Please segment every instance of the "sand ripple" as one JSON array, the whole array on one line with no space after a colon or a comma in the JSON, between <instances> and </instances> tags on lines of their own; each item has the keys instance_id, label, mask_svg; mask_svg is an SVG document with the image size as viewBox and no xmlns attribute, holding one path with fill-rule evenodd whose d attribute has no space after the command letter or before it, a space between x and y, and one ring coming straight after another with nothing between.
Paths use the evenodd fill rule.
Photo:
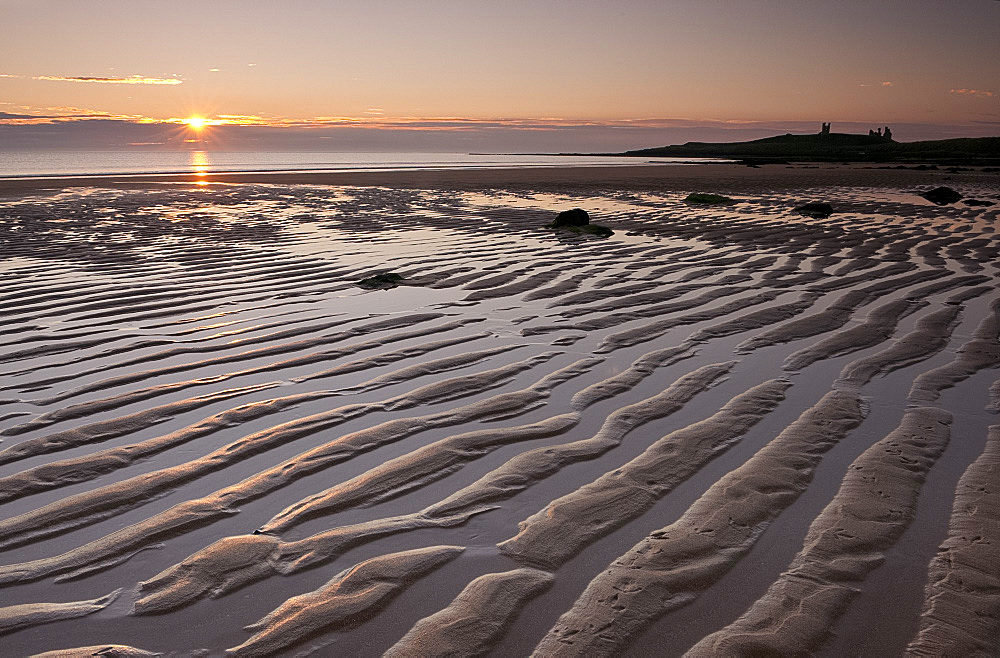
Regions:
<instances>
[{"instance_id":1,"label":"sand ripple","mask_svg":"<svg viewBox=\"0 0 1000 658\"><path fill-rule=\"evenodd\" d=\"M995 496L1000 353L996 209L933 206L911 192L937 173L866 170L821 187L822 175L774 166L711 183L738 201L722 209L694 209L682 202L692 183L572 181L424 189L306 185L163 186L146 189L82 188L0 200L0 227L5 230L0 319L0 582L5 655L279 654L392 655L712 655L853 653L869 632L884 655L992 654L997 650L998 512ZM579 205L616 232L605 240L544 230L553 212ZM955 175L971 196L997 196L996 180L975 172ZM791 209L815 198L828 199L838 211L826 220L798 216ZM396 289L367 291L356 282L383 271L404 277ZM874 606L885 612L876 620L858 612ZM953 499L950 519L937 508Z\"/></svg>"}]
</instances>

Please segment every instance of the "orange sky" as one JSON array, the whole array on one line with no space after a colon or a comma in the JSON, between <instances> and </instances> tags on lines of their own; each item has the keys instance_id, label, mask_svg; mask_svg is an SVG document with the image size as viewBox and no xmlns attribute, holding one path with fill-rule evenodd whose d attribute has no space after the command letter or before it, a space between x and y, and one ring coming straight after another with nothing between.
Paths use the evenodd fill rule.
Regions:
<instances>
[{"instance_id":1,"label":"orange sky","mask_svg":"<svg viewBox=\"0 0 1000 658\"><path fill-rule=\"evenodd\" d=\"M213 1L199 2L0 0L0 123L27 123L29 117L103 117L125 121L179 120L195 114L220 121L297 127L337 123L382 128L447 120L519 120L532 125L622 125L637 120L779 124L793 121L932 124L973 134L1000 133L1000 58L995 53L1000 19L1000 1L984 0L845 2L739 0L476 2Z\"/></svg>"}]
</instances>

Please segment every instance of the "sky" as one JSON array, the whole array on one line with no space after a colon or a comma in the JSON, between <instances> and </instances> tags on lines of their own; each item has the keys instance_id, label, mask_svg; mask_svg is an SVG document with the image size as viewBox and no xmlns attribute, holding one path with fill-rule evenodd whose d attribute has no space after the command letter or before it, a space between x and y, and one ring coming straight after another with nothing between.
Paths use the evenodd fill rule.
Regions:
<instances>
[{"instance_id":1,"label":"sky","mask_svg":"<svg viewBox=\"0 0 1000 658\"><path fill-rule=\"evenodd\" d=\"M239 150L611 151L689 141L731 141L787 132L817 132L821 121L833 121L835 132L858 132L888 124L899 141L1000 134L1000 3L996 0L882 0L878 2L798 0L531 0L290 1L0 0L0 150L43 148L190 148L194 145ZM183 120L197 116L209 121L200 132Z\"/></svg>"}]
</instances>

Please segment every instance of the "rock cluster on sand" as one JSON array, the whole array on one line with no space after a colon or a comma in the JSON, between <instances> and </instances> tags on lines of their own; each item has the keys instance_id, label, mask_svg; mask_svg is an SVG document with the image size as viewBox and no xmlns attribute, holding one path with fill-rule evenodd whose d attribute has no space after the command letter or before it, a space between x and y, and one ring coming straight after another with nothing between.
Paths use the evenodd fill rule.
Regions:
<instances>
[{"instance_id":1,"label":"rock cluster on sand","mask_svg":"<svg viewBox=\"0 0 1000 658\"><path fill-rule=\"evenodd\" d=\"M362 288L372 290L381 289L385 290L397 287L404 279L401 275L390 272L385 273L380 273L370 277L358 281L356 285Z\"/></svg>"},{"instance_id":2,"label":"rock cluster on sand","mask_svg":"<svg viewBox=\"0 0 1000 658\"><path fill-rule=\"evenodd\" d=\"M716 205L730 204L734 203L734 200L728 197L722 195L707 193L691 193L685 198L685 202L691 204Z\"/></svg>"},{"instance_id":3,"label":"rock cluster on sand","mask_svg":"<svg viewBox=\"0 0 1000 658\"><path fill-rule=\"evenodd\" d=\"M561 212L556 217L551 223L546 226L550 229L562 229L577 233L586 233L602 237L608 237L614 234L612 230L603 226L591 224L589 214L584 210L579 208L575 208L570 210Z\"/></svg>"},{"instance_id":4,"label":"rock cluster on sand","mask_svg":"<svg viewBox=\"0 0 1000 658\"><path fill-rule=\"evenodd\" d=\"M938 205L947 205L958 201L962 199L962 195L951 188L942 186L923 193L920 196Z\"/></svg>"},{"instance_id":5,"label":"rock cluster on sand","mask_svg":"<svg viewBox=\"0 0 1000 658\"><path fill-rule=\"evenodd\" d=\"M824 219L830 216L834 212L832 207L829 203L817 202L811 202L795 208L795 211L800 214L815 218Z\"/></svg>"}]
</instances>

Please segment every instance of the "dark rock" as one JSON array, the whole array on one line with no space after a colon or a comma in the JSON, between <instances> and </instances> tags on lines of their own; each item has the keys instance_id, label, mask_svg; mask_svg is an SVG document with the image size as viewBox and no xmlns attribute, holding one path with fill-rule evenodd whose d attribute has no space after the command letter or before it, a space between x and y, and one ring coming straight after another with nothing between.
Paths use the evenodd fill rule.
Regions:
<instances>
[{"instance_id":1,"label":"dark rock","mask_svg":"<svg viewBox=\"0 0 1000 658\"><path fill-rule=\"evenodd\" d=\"M609 237L614 233L611 229L598 225L590 224L590 219L588 213L581 209L577 208L559 213L556 218L546 227L550 229L560 229L575 233L594 235L598 237Z\"/></svg>"},{"instance_id":2,"label":"dark rock","mask_svg":"<svg viewBox=\"0 0 1000 658\"><path fill-rule=\"evenodd\" d=\"M828 218L834 211L830 204L821 202L812 202L795 208L795 211L800 214L815 218Z\"/></svg>"},{"instance_id":3,"label":"dark rock","mask_svg":"<svg viewBox=\"0 0 1000 658\"><path fill-rule=\"evenodd\" d=\"M397 287L404 279L401 275L389 272L387 273L380 273L373 276L360 280L356 285L362 288L370 290L380 289L385 290Z\"/></svg>"},{"instance_id":4,"label":"dark rock","mask_svg":"<svg viewBox=\"0 0 1000 658\"><path fill-rule=\"evenodd\" d=\"M976 199L967 199L963 201L963 204L970 206L991 206L995 205L995 202L986 200Z\"/></svg>"},{"instance_id":5,"label":"dark rock","mask_svg":"<svg viewBox=\"0 0 1000 658\"><path fill-rule=\"evenodd\" d=\"M938 205L947 205L958 201L962 199L962 195L951 188L942 186L923 193L920 196Z\"/></svg>"},{"instance_id":6,"label":"dark rock","mask_svg":"<svg viewBox=\"0 0 1000 658\"><path fill-rule=\"evenodd\" d=\"M710 205L733 204L734 200L726 196L708 193L691 193L685 198L685 202L691 204Z\"/></svg>"},{"instance_id":7,"label":"dark rock","mask_svg":"<svg viewBox=\"0 0 1000 658\"><path fill-rule=\"evenodd\" d=\"M554 221L549 224L549 228L578 227L588 225L590 221L589 214L584 210L579 208L575 208L571 210L560 212L557 216Z\"/></svg>"}]
</instances>

